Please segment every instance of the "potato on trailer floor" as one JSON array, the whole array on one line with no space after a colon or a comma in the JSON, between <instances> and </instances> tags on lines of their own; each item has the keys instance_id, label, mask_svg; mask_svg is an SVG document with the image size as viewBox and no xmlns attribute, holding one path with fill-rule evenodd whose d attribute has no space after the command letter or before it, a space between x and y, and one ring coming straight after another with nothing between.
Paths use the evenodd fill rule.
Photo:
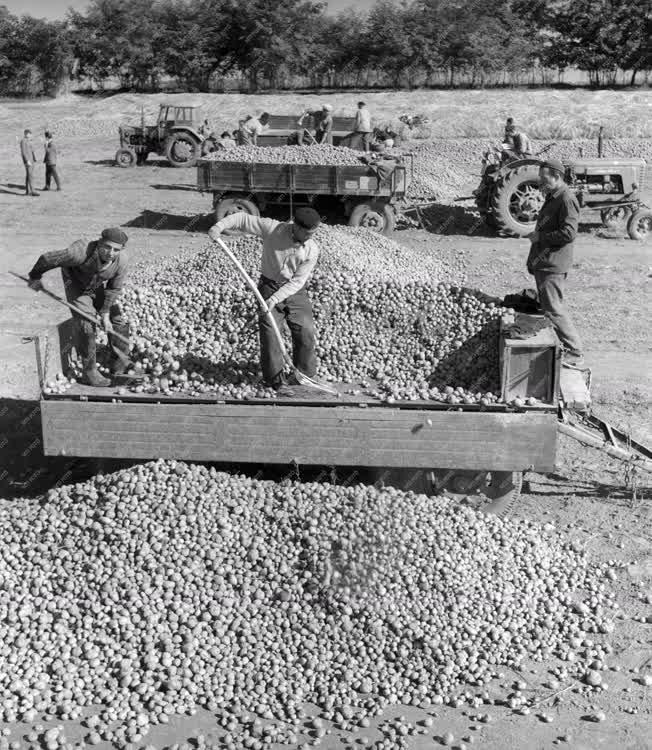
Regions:
<instances>
[{"instance_id":1,"label":"potato on trailer floor","mask_svg":"<svg viewBox=\"0 0 652 750\"><path fill-rule=\"evenodd\" d=\"M42 392L41 401L44 453L48 455L122 459L176 458L186 460L303 466L358 467L377 469L388 484L398 484L419 492L431 489L466 495L481 492L505 506L518 496L523 470L552 471L555 465L557 438L557 398L559 379L559 349L554 335L548 328L527 341L511 340L507 331L501 339L503 394L508 399L533 395L542 400L534 406L511 407L503 403L490 406L445 404L431 401L380 402L370 396L350 394L351 385L341 385L339 398L302 387L291 387L291 393L269 400L226 401L175 394L117 394L117 388L94 388L77 384L63 394ZM63 323L47 341L38 340L39 374L43 385L62 368L61 353L70 343Z\"/></svg>"}]
</instances>

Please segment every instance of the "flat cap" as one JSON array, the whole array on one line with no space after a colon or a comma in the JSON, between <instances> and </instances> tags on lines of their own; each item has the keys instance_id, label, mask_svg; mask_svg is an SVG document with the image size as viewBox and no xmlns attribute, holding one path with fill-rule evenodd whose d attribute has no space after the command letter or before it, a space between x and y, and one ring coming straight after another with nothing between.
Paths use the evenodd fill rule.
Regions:
<instances>
[{"instance_id":1,"label":"flat cap","mask_svg":"<svg viewBox=\"0 0 652 750\"><path fill-rule=\"evenodd\" d=\"M113 227L104 229L101 234L101 238L106 241L114 244L123 246L127 243L128 239L127 235L118 227Z\"/></svg>"},{"instance_id":2,"label":"flat cap","mask_svg":"<svg viewBox=\"0 0 652 750\"><path fill-rule=\"evenodd\" d=\"M554 159L549 159L542 162L540 166L545 167L551 170L555 170L564 175L566 170L565 167L561 161Z\"/></svg>"},{"instance_id":3,"label":"flat cap","mask_svg":"<svg viewBox=\"0 0 652 750\"><path fill-rule=\"evenodd\" d=\"M300 206L295 212L294 219L294 223L303 228L309 230L315 229L321 223L321 218L318 212L312 208L307 206Z\"/></svg>"}]
</instances>

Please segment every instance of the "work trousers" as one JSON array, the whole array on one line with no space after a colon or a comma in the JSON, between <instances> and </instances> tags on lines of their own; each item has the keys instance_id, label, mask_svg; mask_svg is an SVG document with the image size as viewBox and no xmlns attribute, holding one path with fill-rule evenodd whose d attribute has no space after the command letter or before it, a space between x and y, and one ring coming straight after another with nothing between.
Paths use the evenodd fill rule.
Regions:
<instances>
[{"instance_id":1,"label":"work trousers","mask_svg":"<svg viewBox=\"0 0 652 750\"><path fill-rule=\"evenodd\" d=\"M582 345L577 331L563 303L563 292L567 274L535 270L534 275L539 297L540 305L546 316L550 320L563 347L568 353L580 355L582 351Z\"/></svg>"},{"instance_id":2,"label":"work trousers","mask_svg":"<svg viewBox=\"0 0 652 750\"><path fill-rule=\"evenodd\" d=\"M82 362L84 372L94 369L96 365L96 326L73 311L75 347ZM71 278L67 268L61 268L64 285L66 299L87 315L95 318L103 306L105 290L103 285L92 293L83 293ZM111 351L110 368L115 371L125 367L129 360L129 348L127 344L117 339L109 332L108 340ZM109 314L111 323L116 332L125 337L129 337L129 325L123 315L119 305L115 303L110 307Z\"/></svg>"},{"instance_id":3,"label":"work trousers","mask_svg":"<svg viewBox=\"0 0 652 750\"><path fill-rule=\"evenodd\" d=\"M310 377L314 377L316 373L315 331L312 306L305 287L296 293L285 299L273 308L272 313L278 327L282 332L282 323L286 321L291 334L293 350L293 364L300 371ZM277 385L281 383L284 362L282 352L273 330L272 324L266 315L262 314L259 320L259 329L261 353L261 366L265 382L272 385ZM283 285L261 276L258 288L265 301Z\"/></svg>"},{"instance_id":4,"label":"work trousers","mask_svg":"<svg viewBox=\"0 0 652 750\"><path fill-rule=\"evenodd\" d=\"M357 150L362 150L366 152L370 152L370 148L372 133L370 132L364 132L356 131L353 135L351 142L351 148Z\"/></svg>"},{"instance_id":5,"label":"work trousers","mask_svg":"<svg viewBox=\"0 0 652 750\"><path fill-rule=\"evenodd\" d=\"M61 184L56 165L54 164L49 164L45 163L45 189L50 190L51 180L53 178L57 188L59 191L61 188Z\"/></svg>"},{"instance_id":6,"label":"work trousers","mask_svg":"<svg viewBox=\"0 0 652 750\"><path fill-rule=\"evenodd\" d=\"M25 164L25 191L26 195L31 195L35 193L33 182L33 165L29 165Z\"/></svg>"}]
</instances>

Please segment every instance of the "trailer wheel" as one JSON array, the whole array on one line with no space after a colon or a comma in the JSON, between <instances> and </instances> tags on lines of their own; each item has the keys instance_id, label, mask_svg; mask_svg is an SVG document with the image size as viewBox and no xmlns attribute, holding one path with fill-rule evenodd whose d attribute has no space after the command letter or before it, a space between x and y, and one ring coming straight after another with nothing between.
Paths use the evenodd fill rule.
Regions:
<instances>
[{"instance_id":1,"label":"trailer wheel","mask_svg":"<svg viewBox=\"0 0 652 750\"><path fill-rule=\"evenodd\" d=\"M514 512L517 501L521 491L523 477L522 472L491 472L490 480L484 492L485 495L490 499L489 503L481 508L482 512L497 515L504 518L510 515Z\"/></svg>"},{"instance_id":2,"label":"trailer wheel","mask_svg":"<svg viewBox=\"0 0 652 750\"><path fill-rule=\"evenodd\" d=\"M632 214L627 226L628 233L631 239L643 241L652 237L652 210L647 208L640 208Z\"/></svg>"},{"instance_id":3,"label":"trailer wheel","mask_svg":"<svg viewBox=\"0 0 652 750\"><path fill-rule=\"evenodd\" d=\"M258 207L254 201L244 197L230 195L218 201L215 212L216 221L219 221L227 216L237 213L246 213L256 217L260 216L260 212Z\"/></svg>"},{"instance_id":4,"label":"trailer wheel","mask_svg":"<svg viewBox=\"0 0 652 750\"><path fill-rule=\"evenodd\" d=\"M131 149L125 148L121 148L116 151L115 158L115 164L119 167L126 168L134 166L136 162L136 154Z\"/></svg>"},{"instance_id":5,"label":"trailer wheel","mask_svg":"<svg viewBox=\"0 0 652 750\"><path fill-rule=\"evenodd\" d=\"M356 227L362 227L377 232L389 235L393 232L395 225L395 212L390 204L374 201L367 203L359 203L352 211L349 220L349 226Z\"/></svg>"}]
</instances>

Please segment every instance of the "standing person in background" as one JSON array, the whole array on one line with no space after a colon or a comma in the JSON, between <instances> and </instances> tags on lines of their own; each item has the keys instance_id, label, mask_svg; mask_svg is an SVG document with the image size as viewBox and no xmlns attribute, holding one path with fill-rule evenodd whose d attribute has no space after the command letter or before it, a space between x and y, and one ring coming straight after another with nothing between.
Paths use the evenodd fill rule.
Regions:
<instances>
[{"instance_id":1,"label":"standing person in background","mask_svg":"<svg viewBox=\"0 0 652 750\"><path fill-rule=\"evenodd\" d=\"M249 118L241 124L239 133L240 139L240 145L257 145L257 138L268 128L269 118L269 114L265 112L258 118L249 117Z\"/></svg>"},{"instance_id":2,"label":"standing person in background","mask_svg":"<svg viewBox=\"0 0 652 750\"><path fill-rule=\"evenodd\" d=\"M33 172L36 159L31 137L32 133L30 129L25 129L23 138L20 143L21 156L25 167L25 194L34 197L39 197L33 187Z\"/></svg>"},{"instance_id":3,"label":"standing person in background","mask_svg":"<svg viewBox=\"0 0 652 750\"><path fill-rule=\"evenodd\" d=\"M61 191L61 184L57 169L57 151L56 146L53 141L53 137L51 132L45 131L45 153L44 157L45 171L45 187L42 189L46 191L50 190L51 179L54 178L57 191Z\"/></svg>"},{"instance_id":4,"label":"standing person in background","mask_svg":"<svg viewBox=\"0 0 652 750\"><path fill-rule=\"evenodd\" d=\"M364 102L358 102L358 109L355 117L354 132L355 136L352 147L366 152L370 152L371 135L372 131L371 120L371 114Z\"/></svg>"},{"instance_id":5,"label":"standing person in background","mask_svg":"<svg viewBox=\"0 0 652 750\"><path fill-rule=\"evenodd\" d=\"M514 137L515 129L513 117L508 117L506 121L503 139L503 143L511 150L513 149L514 145Z\"/></svg>"}]
</instances>

